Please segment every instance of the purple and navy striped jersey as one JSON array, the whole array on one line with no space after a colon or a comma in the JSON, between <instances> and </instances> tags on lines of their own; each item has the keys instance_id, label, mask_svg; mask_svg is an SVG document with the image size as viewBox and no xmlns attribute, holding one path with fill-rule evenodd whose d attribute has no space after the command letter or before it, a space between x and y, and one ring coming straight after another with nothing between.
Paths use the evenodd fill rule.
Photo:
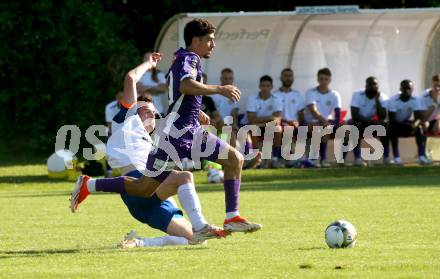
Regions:
<instances>
[{"instance_id":1,"label":"purple and navy striped jersey","mask_svg":"<svg viewBox=\"0 0 440 279\"><path fill-rule=\"evenodd\" d=\"M202 100L202 96L196 96L184 95L179 91L180 83L183 79L190 78L202 83L202 74L200 57L193 52L188 51L182 48L180 48L175 54L174 60L168 73L169 91L169 102L170 104L168 114L172 111L177 112L180 117L174 122L174 126L179 129L190 126L198 126L198 116L201 106ZM179 98L183 95L183 98L180 103Z\"/></svg>"}]
</instances>

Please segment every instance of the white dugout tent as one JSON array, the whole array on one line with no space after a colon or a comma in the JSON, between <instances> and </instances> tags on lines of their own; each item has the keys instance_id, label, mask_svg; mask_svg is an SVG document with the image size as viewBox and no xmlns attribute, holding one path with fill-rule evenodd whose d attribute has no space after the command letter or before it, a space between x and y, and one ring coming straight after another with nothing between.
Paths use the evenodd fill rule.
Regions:
<instances>
[{"instance_id":1,"label":"white dugout tent","mask_svg":"<svg viewBox=\"0 0 440 279\"><path fill-rule=\"evenodd\" d=\"M280 72L283 68L289 67L295 70L295 82L294 87L302 92L316 85L316 73L319 68L328 67L332 70L333 75L331 87L341 93L343 110L349 110L351 96L354 91L364 87L367 76L377 76L381 89L388 97L398 92L400 81L408 78L415 82L416 95L430 85L430 78L435 73L440 72L440 8L415 9L361 10L354 6L341 7L303 7L294 12L249 12L227 13L195 13L179 14L169 19L163 27L156 41L155 50L164 53L164 61L160 63L161 70L167 71L171 63L174 51L180 46L184 46L183 35L184 25L193 18L201 17L208 18L216 27L216 47L210 59L203 60L203 68L211 84L218 83L220 71L227 66L235 71L236 84L243 92L240 108L244 112L248 96L258 92L258 79L265 74L269 74L275 81L274 88L280 86L279 80Z\"/></svg>"}]
</instances>

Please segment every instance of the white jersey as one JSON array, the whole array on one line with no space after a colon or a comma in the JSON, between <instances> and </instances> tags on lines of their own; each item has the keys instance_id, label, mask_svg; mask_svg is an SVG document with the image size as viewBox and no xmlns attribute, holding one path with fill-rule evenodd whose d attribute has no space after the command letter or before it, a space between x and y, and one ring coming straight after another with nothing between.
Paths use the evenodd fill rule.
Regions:
<instances>
[{"instance_id":1,"label":"white jersey","mask_svg":"<svg viewBox=\"0 0 440 279\"><path fill-rule=\"evenodd\" d=\"M288 92L283 92L279 90L274 93L273 94L281 99L283 107L282 114L282 119L288 121L298 121L298 113L303 110L304 110L305 106L305 102L304 98L300 92L296 90L291 90Z\"/></svg>"},{"instance_id":2,"label":"white jersey","mask_svg":"<svg viewBox=\"0 0 440 279\"><path fill-rule=\"evenodd\" d=\"M395 115L395 120L398 122L404 122L410 119L414 111L421 111L423 110L420 103L419 99L417 97L413 96L407 101L406 102L402 101L400 97L400 93L398 93L390 98L387 102L387 107L389 112L393 112Z\"/></svg>"},{"instance_id":3,"label":"white jersey","mask_svg":"<svg viewBox=\"0 0 440 279\"><path fill-rule=\"evenodd\" d=\"M152 139L145 129L139 116L136 114L126 118L122 123L112 122L113 132L107 142L107 158L109 165L113 168L117 168L126 167L131 165L135 166L137 170L142 171L146 169L147 158L152 148Z\"/></svg>"},{"instance_id":4,"label":"white jersey","mask_svg":"<svg viewBox=\"0 0 440 279\"><path fill-rule=\"evenodd\" d=\"M105 110L105 117L106 123L108 123L112 122L113 117L119 112L120 108L117 100L114 100L106 105Z\"/></svg>"},{"instance_id":5,"label":"white jersey","mask_svg":"<svg viewBox=\"0 0 440 279\"><path fill-rule=\"evenodd\" d=\"M168 83L166 81L165 74L161 72L157 73L158 82L154 81L152 78L152 72L150 71L146 71L139 81L143 86L148 87L156 87L160 85L160 84L164 84ZM167 94L163 93L164 94L152 95L153 103L156 108L157 111L162 114L166 114L167 106Z\"/></svg>"},{"instance_id":6,"label":"white jersey","mask_svg":"<svg viewBox=\"0 0 440 279\"><path fill-rule=\"evenodd\" d=\"M366 96L365 90L361 90L354 93L352 97L351 103L351 107L354 107L359 109L359 113L362 117L369 118L373 118L376 113L377 113L376 108L376 99L374 98L371 99ZM388 96L383 93L380 93L379 101L384 108L387 108L387 104Z\"/></svg>"},{"instance_id":7,"label":"white jersey","mask_svg":"<svg viewBox=\"0 0 440 279\"><path fill-rule=\"evenodd\" d=\"M436 100L433 99L430 94L431 89L425 89L427 90L423 91L421 96L420 99L421 106L423 111L427 111L431 106L435 106L436 108L430 116L428 120L429 121L435 120L439 114L440 112L440 108Z\"/></svg>"},{"instance_id":8,"label":"white jersey","mask_svg":"<svg viewBox=\"0 0 440 279\"><path fill-rule=\"evenodd\" d=\"M228 116L232 116L232 111L239 108L238 103L235 103L231 100L221 95L212 95L211 97L215 103L216 109L219 113L222 119L223 119Z\"/></svg>"},{"instance_id":9,"label":"white jersey","mask_svg":"<svg viewBox=\"0 0 440 279\"><path fill-rule=\"evenodd\" d=\"M273 94L270 95L270 97L264 100L261 98L259 93L256 94L258 95L250 96L249 98L247 106L247 112L252 112L256 113L256 117L266 117L273 116L274 113L278 112L282 112L282 103L281 99Z\"/></svg>"},{"instance_id":10,"label":"white jersey","mask_svg":"<svg viewBox=\"0 0 440 279\"><path fill-rule=\"evenodd\" d=\"M332 119L332 114L336 108L341 108L341 98L340 94L336 91L332 90L324 94L319 92L317 87L310 89L306 92L306 107L313 104L316 106L317 110L324 118L328 119ZM316 120L308 108L305 111L305 121L309 123L318 121Z\"/></svg>"}]
</instances>

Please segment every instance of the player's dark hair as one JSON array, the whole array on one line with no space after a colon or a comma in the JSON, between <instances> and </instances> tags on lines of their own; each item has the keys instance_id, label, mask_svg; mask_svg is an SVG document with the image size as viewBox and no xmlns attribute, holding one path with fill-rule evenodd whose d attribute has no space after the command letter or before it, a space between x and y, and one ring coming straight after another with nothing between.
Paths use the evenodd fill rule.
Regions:
<instances>
[{"instance_id":1,"label":"player's dark hair","mask_svg":"<svg viewBox=\"0 0 440 279\"><path fill-rule=\"evenodd\" d=\"M408 79L404 79L406 80L402 80L400 84L401 88L402 87L405 85L410 85L408 84L412 83L412 81Z\"/></svg>"},{"instance_id":2,"label":"player's dark hair","mask_svg":"<svg viewBox=\"0 0 440 279\"><path fill-rule=\"evenodd\" d=\"M332 74L329 68L326 67L326 68L319 69L317 73L317 76L324 75L328 76L332 76Z\"/></svg>"},{"instance_id":3,"label":"player's dark hair","mask_svg":"<svg viewBox=\"0 0 440 279\"><path fill-rule=\"evenodd\" d=\"M206 19L201 18L197 18L187 23L184 29L184 39L186 47L190 46L194 37L202 37L206 35L211 34L215 32L215 27Z\"/></svg>"},{"instance_id":4,"label":"player's dark hair","mask_svg":"<svg viewBox=\"0 0 440 279\"><path fill-rule=\"evenodd\" d=\"M269 75L265 75L260 78L260 83L262 83L264 81L268 81L272 84L273 84L273 80Z\"/></svg>"},{"instance_id":5,"label":"player's dark hair","mask_svg":"<svg viewBox=\"0 0 440 279\"><path fill-rule=\"evenodd\" d=\"M365 82L368 83L370 83L378 79L375 78L377 77L371 76L367 78Z\"/></svg>"},{"instance_id":6,"label":"player's dark hair","mask_svg":"<svg viewBox=\"0 0 440 279\"><path fill-rule=\"evenodd\" d=\"M151 96L149 95L143 94L145 95L140 95L137 99L138 102L148 102L146 103L150 102L152 103L152 101L153 101Z\"/></svg>"},{"instance_id":7,"label":"player's dark hair","mask_svg":"<svg viewBox=\"0 0 440 279\"><path fill-rule=\"evenodd\" d=\"M440 82L440 74L436 74L432 77L432 81L436 82Z\"/></svg>"},{"instance_id":8,"label":"player's dark hair","mask_svg":"<svg viewBox=\"0 0 440 279\"><path fill-rule=\"evenodd\" d=\"M225 73L225 72L229 73L233 73L233 70L230 68L225 68L221 70L221 74Z\"/></svg>"},{"instance_id":9,"label":"player's dark hair","mask_svg":"<svg viewBox=\"0 0 440 279\"><path fill-rule=\"evenodd\" d=\"M281 71L281 75L285 72L292 72L293 74L293 70L290 68L285 68Z\"/></svg>"}]
</instances>

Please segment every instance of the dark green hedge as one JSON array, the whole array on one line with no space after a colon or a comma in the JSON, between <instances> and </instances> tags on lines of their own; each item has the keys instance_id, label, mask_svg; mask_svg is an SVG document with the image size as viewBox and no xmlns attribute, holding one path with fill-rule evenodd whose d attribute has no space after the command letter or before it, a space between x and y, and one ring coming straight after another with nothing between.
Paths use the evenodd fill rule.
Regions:
<instances>
[{"instance_id":1,"label":"dark green hedge","mask_svg":"<svg viewBox=\"0 0 440 279\"><path fill-rule=\"evenodd\" d=\"M27 146L34 150L48 151L53 150L56 131L62 124L77 124L83 132L90 124L104 124L104 105L113 99L116 92L121 87L123 74L140 59L140 54L132 42L121 40L120 35L128 24L113 13L107 11L98 3L91 3L78 0L54 1L45 0L25 3L16 2L2 3L0 10L0 69L1 85L0 104L1 108L0 119L1 138L21 136L29 139Z\"/></svg>"}]
</instances>

